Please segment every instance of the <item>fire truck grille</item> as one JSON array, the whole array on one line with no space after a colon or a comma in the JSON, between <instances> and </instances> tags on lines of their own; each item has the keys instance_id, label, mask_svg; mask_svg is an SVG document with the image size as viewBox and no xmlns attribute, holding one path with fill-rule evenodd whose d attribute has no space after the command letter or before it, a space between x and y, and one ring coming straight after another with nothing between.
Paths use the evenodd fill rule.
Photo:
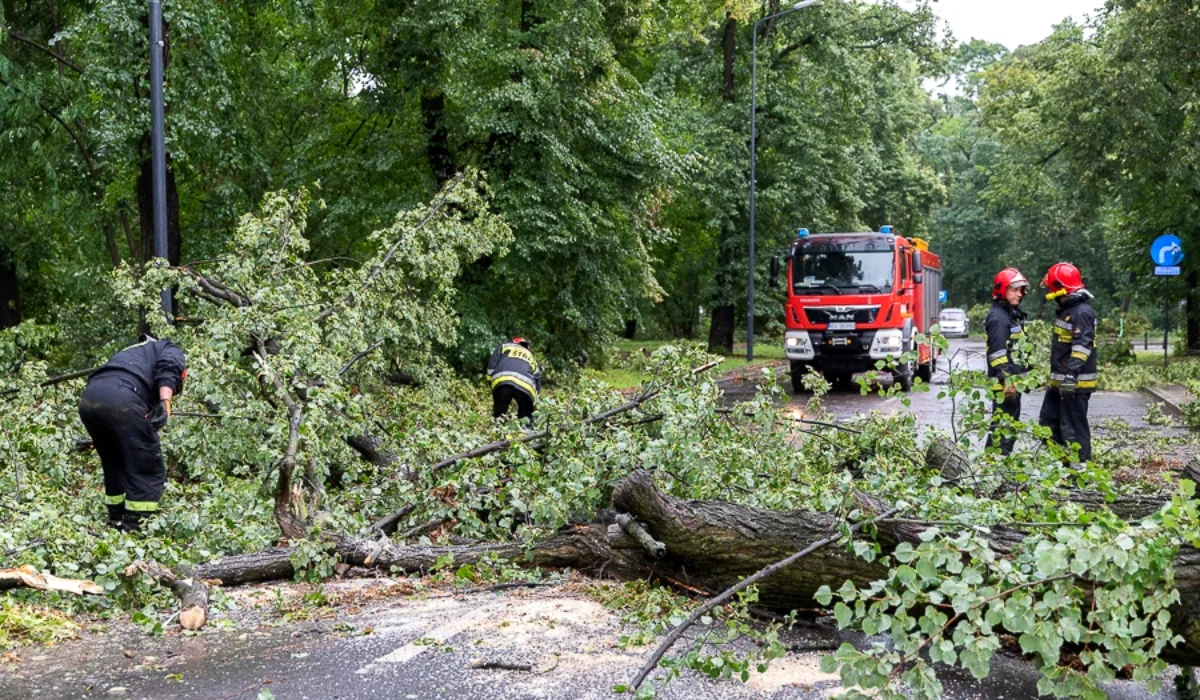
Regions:
<instances>
[{"instance_id":1,"label":"fire truck grille","mask_svg":"<svg viewBox=\"0 0 1200 700\"><path fill-rule=\"evenodd\" d=\"M822 306L818 307L807 307L803 309L810 324L824 324L836 322L874 323L879 310L880 306L837 307L839 306Z\"/></svg>"}]
</instances>

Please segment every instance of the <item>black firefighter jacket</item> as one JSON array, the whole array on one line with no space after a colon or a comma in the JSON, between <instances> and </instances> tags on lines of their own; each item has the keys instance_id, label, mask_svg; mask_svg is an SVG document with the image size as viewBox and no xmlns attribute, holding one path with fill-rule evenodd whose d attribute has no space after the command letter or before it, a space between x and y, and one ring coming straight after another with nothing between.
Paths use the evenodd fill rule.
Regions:
<instances>
[{"instance_id":1,"label":"black firefighter jacket","mask_svg":"<svg viewBox=\"0 0 1200 700\"><path fill-rule=\"evenodd\" d=\"M1090 302L1093 297L1086 289L1065 296L1058 300L1059 307L1057 311L1051 339L1051 370L1049 386L1059 387L1065 378L1074 377L1077 381L1077 390L1091 392L1097 388L1097 369L1096 336L1097 316Z\"/></svg>"},{"instance_id":2,"label":"black firefighter jacket","mask_svg":"<svg viewBox=\"0 0 1200 700\"><path fill-rule=\"evenodd\" d=\"M122 350L113 355L107 363L91 374L89 378L112 373L122 373L137 380L145 390L145 394L150 402L156 402L158 398L157 390L161 387L170 387L174 393L181 393L186 375L185 357L182 350L171 341L150 339Z\"/></svg>"},{"instance_id":3,"label":"black firefighter jacket","mask_svg":"<svg viewBox=\"0 0 1200 700\"><path fill-rule=\"evenodd\" d=\"M515 343L503 343L494 350L488 362L487 373L492 389L504 384L508 384L536 399L542 384L542 372L532 353L527 349Z\"/></svg>"},{"instance_id":4,"label":"black firefighter jacket","mask_svg":"<svg viewBox=\"0 0 1200 700\"><path fill-rule=\"evenodd\" d=\"M988 376L994 379L992 390L1001 390L1006 378L1028 372L1027 368L1016 362L1014 352L1018 343L1023 339L1025 315L1020 309L1003 300L996 300L986 316L984 324L987 336L987 348Z\"/></svg>"}]
</instances>

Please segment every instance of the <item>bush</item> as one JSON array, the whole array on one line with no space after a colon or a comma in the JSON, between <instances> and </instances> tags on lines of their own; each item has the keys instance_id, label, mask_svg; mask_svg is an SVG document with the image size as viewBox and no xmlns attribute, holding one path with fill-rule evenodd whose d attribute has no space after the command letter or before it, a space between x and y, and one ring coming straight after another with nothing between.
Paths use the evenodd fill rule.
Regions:
<instances>
[{"instance_id":1,"label":"bush","mask_svg":"<svg viewBox=\"0 0 1200 700\"><path fill-rule=\"evenodd\" d=\"M991 304L985 304L981 303L973 306L967 312L969 327L973 333L980 333L984 332L984 322L987 314L991 307Z\"/></svg>"}]
</instances>

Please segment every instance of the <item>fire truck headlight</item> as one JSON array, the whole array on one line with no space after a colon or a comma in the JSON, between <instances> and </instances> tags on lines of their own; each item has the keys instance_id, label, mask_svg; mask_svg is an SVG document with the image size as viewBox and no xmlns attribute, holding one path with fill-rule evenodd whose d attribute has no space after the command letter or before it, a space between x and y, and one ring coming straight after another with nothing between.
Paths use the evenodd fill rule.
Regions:
<instances>
[{"instance_id":1,"label":"fire truck headlight","mask_svg":"<svg viewBox=\"0 0 1200 700\"><path fill-rule=\"evenodd\" d=\"M788 331L785 336L785 353L789 360L807 360L812 359L815 355L810 337L807 331Z\"/></svg>"},{"instance_id":2,"label":"fire truck headlight","mask_svg":"<svg viewBox=\"0 0 1200 700\"><path fill-rule=\"evenodd\" d=\"M903 346L903 332L899 329L884 329L877 332L870 348L870 356L874 359L881 359L888 356L900 356Z\"/></svg>"}]
</instances>

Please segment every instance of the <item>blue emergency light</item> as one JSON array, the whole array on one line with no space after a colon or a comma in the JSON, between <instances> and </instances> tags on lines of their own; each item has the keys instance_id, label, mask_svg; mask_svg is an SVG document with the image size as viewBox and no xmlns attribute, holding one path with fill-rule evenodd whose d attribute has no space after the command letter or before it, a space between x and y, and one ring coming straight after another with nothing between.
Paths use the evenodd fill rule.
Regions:
<instances>
[{"instance_id":1,"label":"blue emergency light","mask_svg":"<svg viewBox=\"0 0 1200 700\"><path fill-rule=\"evenodd\" d=\"M893 234L893 225L884 225L880 227L880 233L882 234L889 235Z\"/></svg>"},{"instance_id":2,"label":"blue emergency light","mask_svg":"<svg viewBox=\"0 0 1200 700\"><path fill-rule=\"evenodd\" d=\"M796 235L797 238L803 238L809 236L809 230L806 228L801 228L797 230Z\"/></svg>"}]
</instances>

